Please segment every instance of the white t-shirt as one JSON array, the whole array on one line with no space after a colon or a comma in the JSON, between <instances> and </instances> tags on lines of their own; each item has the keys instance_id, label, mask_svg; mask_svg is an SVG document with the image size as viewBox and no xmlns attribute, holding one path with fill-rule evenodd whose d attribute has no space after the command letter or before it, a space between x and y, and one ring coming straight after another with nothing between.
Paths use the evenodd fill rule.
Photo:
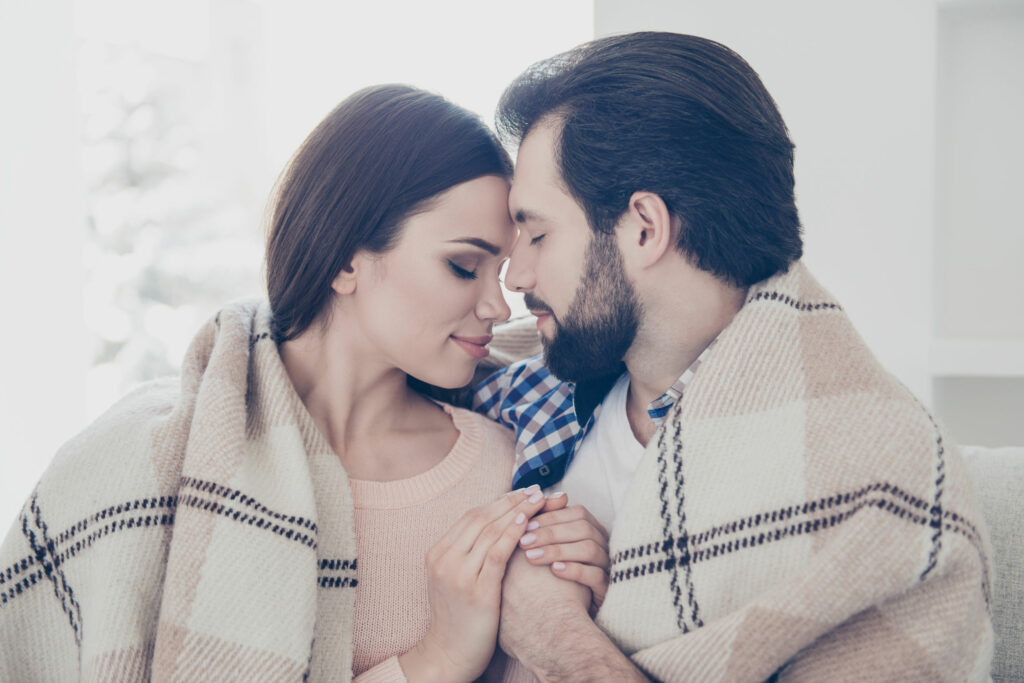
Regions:
<instances>
[{"instance_id":1,"label":"white t-shirt","mask_svg":"<svg viewBox=\"0 0 1024 683\"><path fill-rule=\"evenodd\" d=\"M626 404L630 382L628 373L624 373L617 381L602 403L598 415L571 462L563 479L549 491L562 490L568 495L570 504L582 504L610 532L629 485L644 452L644 447L634 436L627 417Z\"/></svg>"}]
</instances>

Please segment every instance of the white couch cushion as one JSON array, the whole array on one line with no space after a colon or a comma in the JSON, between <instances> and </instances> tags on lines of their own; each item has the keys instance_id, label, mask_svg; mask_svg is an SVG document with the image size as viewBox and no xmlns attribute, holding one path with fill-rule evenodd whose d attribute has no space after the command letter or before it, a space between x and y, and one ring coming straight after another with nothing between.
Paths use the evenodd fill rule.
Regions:
<instances>
[{"instance_id":1,"label":"white couch cushion","mask_svg":"<svg viewBox=\"0 0 1024 683\"><path fill-rule=\"evenodd\" d=\"M1024 448L1008 448L990 449L978 447L963 447L962 452L975 480L980 504L991 537L994 556L991 560L994 575L992 615L996 638L994 659L991 674L994 682L1011 681L1024 681Z\"/></svg>"}]
</instances>

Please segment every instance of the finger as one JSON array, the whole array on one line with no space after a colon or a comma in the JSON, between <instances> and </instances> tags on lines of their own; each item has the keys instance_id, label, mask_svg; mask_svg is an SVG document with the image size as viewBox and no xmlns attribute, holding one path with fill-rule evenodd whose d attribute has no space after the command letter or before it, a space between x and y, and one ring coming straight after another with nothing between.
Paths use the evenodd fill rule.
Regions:
<instances>
[{"instance_id":1,"label":"finger","mask_svg":"<svg viewBox=\"0 0 1024 683\"><path fill-rule=\"evenodd\" d=\"M563 492L559 491L548 494L546 502L542 512L549 512L562 509L568 505L568 496Z\"/></svg>"},{"instance_id":2,"label":"finger","mask_svg":"<svg viewBox=\"0 0 1024 683\"><path fill-rule=\"evenodd\" d=\"M582 563L606 569L611 565L606 547L589 539L575 543L559 544L531 548L525 551L525 556L530 563L536 565L552 564L557 561Z\"/></svg>"},{"instance_id":3,"label":"finger","mask_svg":"<svg viewBox=\"0 0 1024 683\"><path fill-rule=\"evenodd\" d=\"M521 525L515 538L520 538L525 527L525 520L535 515L544 504L544 497L539 486L529 486L523 493L524 498L513 496L506 497L519 502L508 510L494 504L475 509L478 514L472 516L472 521L464 527L461 534L452 545L452 550L465 555L464 561L477 572L487 548L495 543L510 523L522 516ZM477 546L482 544L483 548L474 552ZM495 512L500 514L490 517Z\"/></svg>"},{"instance_id":4,"label":"finger","mask_svg":"<svg viewBox=\"0 0 1024 683\"><path fill-rule=\"evenodd\" d=\"M539 486L510 492L487 504L472 509L463 514L442 537L435 545L439 549L447 550L451 549L461 553L468 553L472 547L481 530L488 524L501 517L507 515L519 505L540 492Z\"/></svg>"},{"instance_id":5,"label":"finger","mask_svg":"<svg viewBox=\"0 0 1024 683\"><path fill-rule=\"evenodd\" d=\"M550 512L545 512L537 515L531 522L537 522L536 526L530 524L530 531L542 527L571 522L579 520L586 520L607 539L610 536L604 526L597 521L589 511L583 505L569 505L563 509Z\"/></svg>"},{"instance_id":6,"label":"finger","mask_svg":"<svg viewBox=\"0 0 1024 683\"><path fill-rule=\"evenodd\" d=\"M528 524L527 532L520 541L523 548L537 547L555 544L571 543L589 539L601 545L607 546L609 540L602 534L602 530L596 527L587 520L581 519L568 522L531 528Z\"/></svg>"},{"instance_id":7,"label":"finger","mask_svg":"<svg viewBox=\"0 0 1024 683\"><path fill-rule=\"evenodd\" d=\"M573 581L590 588L594 602L598 607L602 604L608 588L608 575L603 569L594 566L572 562L557 562L551 565L552 573L560 578Z\"/></svg>"},{"instance_id":8,"label":"finger","mask_svg":"<svg viewBox=\"0 0 1024 683\"><path fill-rule=\"evenodd\" d=\"M544 502L528 499L514 510L515 516L509 521L500 520L490 525L480 534L467 560L467 564L478 571L478 580L500 591L500 585L509 559L518 546L518 542L525 530L526 521L530 516Z\"/></svg>"}]
</instances>

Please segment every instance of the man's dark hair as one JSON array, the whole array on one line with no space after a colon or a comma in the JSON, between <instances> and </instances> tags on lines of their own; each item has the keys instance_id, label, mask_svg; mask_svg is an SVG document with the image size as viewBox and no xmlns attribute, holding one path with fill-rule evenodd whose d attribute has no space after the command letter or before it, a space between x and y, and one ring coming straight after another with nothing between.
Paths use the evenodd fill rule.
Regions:
<instances>
[{"instance_id":1,"label":"man's dark hair","mask_svg":"<svg viewBox=\"0 0 1024 683\"><path fill-rule=\"evenodd\" d=\"M627 209L630 196L638 190L657 193L682 224L677 246L700 268L738 286L747 286L786 269L802 252L799 219L794 198L793 145L777 107L754 70L739 55L717 42L694 36L660 32L641 32L598 39L532 66L506 89L498 106L497 128L507 143L516 144L542 119L551 115L560 126L556 155L567 190L582 206L594 231L610 232Z\"/></svg>"},{"instance_id":2,"label":"man's dark hair","mask_svg":"<svg viewBox=\"0 0 1024 683\"><path fill-rule=\"evenodd\" d=\"M304 332L326 309L332 297L332 281L360 250L381 254L395 245L405 218L428 208L433 198L456 185L487 175L511 177L511 161L495 136L476 115L434 94L400 84L368 87L345 99L315 128L295 154L280 182L267 242L267 285L272 314L272 331L277 342L289 340Z\"/></svg>"}]
</instances>

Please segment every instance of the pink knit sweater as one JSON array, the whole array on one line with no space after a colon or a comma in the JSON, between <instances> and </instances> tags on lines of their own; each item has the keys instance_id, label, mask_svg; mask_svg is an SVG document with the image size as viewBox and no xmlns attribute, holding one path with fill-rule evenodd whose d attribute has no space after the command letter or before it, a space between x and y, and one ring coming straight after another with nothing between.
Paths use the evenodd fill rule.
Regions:
<instances>
[{"instance_id":1,"label":"pink knit sweater","mask_svg":"<svg viewBox=\"0 0 1024 683\"><path fill-rule=\"evenodd\" d=\"M429 609L424 559L426 551L469 509L490 502L510 489L515 446L511 432L486 418L465 410L444 406L460 435L448 456L429 470L411 478L385 482L350 480L354 503L358 564L358 585L355 602L353 642L353 672L360 683L406 680L396 657L412 648L424 636L429 625Z\"/></svg>"}]
</instances>

